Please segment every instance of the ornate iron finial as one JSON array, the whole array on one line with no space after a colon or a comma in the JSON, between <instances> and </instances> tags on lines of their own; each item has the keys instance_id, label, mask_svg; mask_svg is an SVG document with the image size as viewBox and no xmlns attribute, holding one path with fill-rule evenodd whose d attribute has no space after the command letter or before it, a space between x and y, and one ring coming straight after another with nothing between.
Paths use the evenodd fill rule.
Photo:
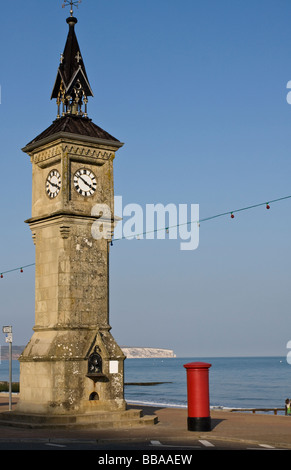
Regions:
<instances>
[{"instance_id":1,"label":"ornate iron finial","mask_svg":"<svg viewBox=\"0 0 291 470\"><path fill-rule=\"evenodd\" d=\"M74 1L72 0L64 0L64 3L62 4L62 8L64 8L69 5L70 5L70 14L72 18L73 16L73 6L76 6L78 9L78 5L83 1L81 0Z\"/></svg>"}]
</instances>

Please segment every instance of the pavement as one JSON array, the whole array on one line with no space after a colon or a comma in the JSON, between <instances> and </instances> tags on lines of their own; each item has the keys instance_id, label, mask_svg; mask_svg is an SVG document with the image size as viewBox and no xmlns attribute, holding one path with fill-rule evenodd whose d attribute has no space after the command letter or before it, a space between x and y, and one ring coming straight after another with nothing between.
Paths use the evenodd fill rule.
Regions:
<instances>
[{"instance_id":1,"label":"pavement","mask_svg":"<svg viewBox=\"0 0 291 470\"><path fill-rule=\"evenodd\" d=\"M80 429L71 428L61 429L52 428L46 429L20 428L11 426L0 426L0 443L7 442L29 440L73 440L94 441L101 445L126 443L135 443L149 441L162 442L166 444L174 444L181 447L189 445L198 439L204 439L232 443L244 443L276 447L278 449L291 449L291 417L283 415L276 415L264 413L236 412L221 410L211 410L211 430L207 432L187 431L187 409L129 405L127 407L141 409L144 415L154 415L159 419L156 425L118 429L107 429L101 430L92 428ZM0 412L8 410L8 394L0 394ZM14 409L18 399L17 394L12 397L12 410Z\"/></svg>"}]
</instances>

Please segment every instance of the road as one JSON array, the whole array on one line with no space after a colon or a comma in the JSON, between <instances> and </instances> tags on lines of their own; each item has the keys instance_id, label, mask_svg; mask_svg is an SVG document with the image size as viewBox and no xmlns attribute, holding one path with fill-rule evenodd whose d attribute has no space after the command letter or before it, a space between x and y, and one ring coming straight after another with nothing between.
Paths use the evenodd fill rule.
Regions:
<instances>
[{"instance_id":1,"label":"road","mask_svg":"<svg viewBox=\"0 0 291 470\"><path fill-rule=\"evenodd\" d=\"M43 450L47 451L54 450L67 450L71 451L82 450L101 451L101 454L108 452L114 451L113 455L118 451L126 451L130 454L139 453L142 458L143 454L147 455L157 452L161 454L173 455L178 454L189 455L199 450L245 450L284 450L284 448L277 447L266 444L253 444L246 442L236 442L220 440L208 440L202 439L191 442L191 445L184 444L179 444L179 442L163 442L155 440L138 442L124 442L120 441L114 442L102 442L86 440L74 440L58 439L54 440L42 439L11 439L6 441L2 438L0 441L0 450Z\"/></svg>"}]
</instances>

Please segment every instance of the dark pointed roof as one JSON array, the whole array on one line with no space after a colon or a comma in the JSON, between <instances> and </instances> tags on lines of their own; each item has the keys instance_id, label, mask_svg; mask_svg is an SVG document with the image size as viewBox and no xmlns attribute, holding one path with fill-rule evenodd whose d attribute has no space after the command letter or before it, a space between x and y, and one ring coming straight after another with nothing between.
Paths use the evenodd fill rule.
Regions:
<instances>
[{"instance_id":1,"label":"dark pointed roof","mask_svg":"<svg viewBox=\"0 0 291 470\"><path fill-rule=\"evenodd\" d=\"M75 32L75 25L78 20L74 17L70 17L66 20L69 25L69 31L64 51L61 57L61 62L59 66L56 79L52 93L51 99L58 98L62 82L64 86L66 94L70 95L73 88L79 79L86 95L87 96L94 96L90 86L77 38Z\"/></svg>"},{"instance_id":2,"label":"dark pointed roof","mask_svg":"<svg viewBox=\"0 0 291 470\"><path fill-rule=\"evenodd\" d=\"M120 148L123 145L120 141L98 126L93 123L91 119L78 116L67 115L58 119L57 119L45 130L25 146L29 148L37 147L41 141L45 141L57 138L58 137L68 137L77 136L83 138L97 139L102 142L106 142Z\"/></svg>"},{"instance_id":3,"label":"dark pointed roof","mask_svg":"<svg viewBox=\"0 0 291 470\"><path fill-rule=\"evenodd\" d=\"M69 25L69 30L67 40L58 70L56 79L51 97L56 99L58 107L57 119L46 129L25 146L22 150L26 152L32 151L40 146L57 139L75 139L82 140L86 142L104 144L119 148L123 146L120 141L95 124L88 118L87 109L88 96L93 96L81 54L74 27L77 22L76 18L72 16L66 20ZM83 105L85 108L83 112Z\"/></svg>"}]
</instances>

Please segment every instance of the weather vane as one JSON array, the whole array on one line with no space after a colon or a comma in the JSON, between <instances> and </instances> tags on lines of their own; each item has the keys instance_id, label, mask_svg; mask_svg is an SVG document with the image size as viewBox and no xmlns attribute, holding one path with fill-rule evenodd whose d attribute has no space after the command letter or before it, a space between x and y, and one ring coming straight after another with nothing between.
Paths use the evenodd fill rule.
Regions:
<instances>
[{"instance_id":1,"label":"weather vane","mask_svg":"<svg viewBox=\"0 0 291 470\"><path fill-rule=\"evenodd\" d=\"M78 5L83 1L81 0L74 1L72 0L64 0L64 3L62 4L62 8L64 8L69 5L70 5L70 12L72 18L73 15L73 6L76 6L78 9Z\"/></svg>"}]
</instances>

